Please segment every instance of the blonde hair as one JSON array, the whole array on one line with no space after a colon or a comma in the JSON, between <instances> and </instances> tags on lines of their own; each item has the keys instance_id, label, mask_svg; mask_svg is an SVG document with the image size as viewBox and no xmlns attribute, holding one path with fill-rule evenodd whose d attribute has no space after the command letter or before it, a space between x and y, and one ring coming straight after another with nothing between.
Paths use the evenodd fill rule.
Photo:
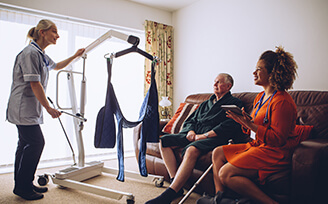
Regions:
<instances>
[{"instance_id":1,"label":"blonde hair","mask_svg":"<svg viewBox=\"0 0 328 204\"><path fill-rule=\"evenodd\" d=\"M28 32L27 37L28 38L31 40L37 41L40 37L40 30L44 30L45 31L49 30L52 26L55 26L55 22L54 24L51 20L43 19L41 20L40 20L36 27L31 28Z\"/></svg>"}]
</instances>

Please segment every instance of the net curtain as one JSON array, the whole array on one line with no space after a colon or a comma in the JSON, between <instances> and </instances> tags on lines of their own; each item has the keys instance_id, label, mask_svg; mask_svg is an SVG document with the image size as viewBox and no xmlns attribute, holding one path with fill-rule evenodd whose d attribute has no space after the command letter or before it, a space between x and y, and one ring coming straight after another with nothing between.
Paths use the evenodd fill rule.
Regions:
<instances>
[{"instance_id":1,"label":"net curtain","mask_svg":"<svg viewBox=\"0 0 328 204\"><path fill-rule=\"evenodd\" d=\"M159 102L162 98L162 96L167 96L172 103L173 91L173 27L155 22L146 20L145 23L145 47L146 51L154 56L156 56L161 60L156 68L156 81L157 83ZM151 68L151 64L148 59L145 62L145 95L150 85ZM169 117L173 116L173 111L172 106L168 107ZM159 110L162 110L162 107L159 107ZM160 115L161 118L164 117Z\"/></svg>"}]
</instances>

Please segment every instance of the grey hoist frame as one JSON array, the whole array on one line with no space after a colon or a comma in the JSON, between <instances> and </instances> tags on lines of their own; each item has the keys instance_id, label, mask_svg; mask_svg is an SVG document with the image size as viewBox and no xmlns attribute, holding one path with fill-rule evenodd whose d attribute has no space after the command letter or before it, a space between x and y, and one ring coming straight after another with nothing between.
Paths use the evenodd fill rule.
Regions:
<instances>
[{"instance_id":1,"label":"grey hoist frame","mask_svg":"<svg viewBox=\"0 0 328 204\"><path fill-rule=\"evenodd\" d=\"M64 110L71 110L73 115L80 115L83 119L85 112L86 90L85 63L88 53L107 40L113 37L126 41L134 46L126 50L116 53L116 57L132 52L137 52L145 57L149 59L153 57L151 55L137 48L139 42L139 38L112 30L108 31L85 48L85 51L82 57L75 59L70 65L69 69L59 71L57 75L57 81L56 102L59 109ZM77 117L72 117L73 119L77 145L78 149L78 162L75 164L69 167L59 171L54 174L47 174L39 176L39 183L46 184L48 181L48 177L50 177L53 183L63 187L71 188L119 200L124 196L126 196L127 203L134 203L134 197L132 193L122 192L106 188L85 183L83 181L100 175L104 173L117 175L118 170L112 168L104 167L104 162L102 161L85 162L85 157L82 133L83 127L86 120L82 120ZM58 80L60 74L66 73L67 75L69 93L71 104L71 108L63 108L59 105ZM146 177L142 177L139 173L130 171L125 171L125 175L130 178L143 180L144 181L155 182L156 187L162 187L164 180L163 176L149 175ZM74 74L82 75L80 98L80 105L78 109L74 80ZM83 73L72 71L73 69L72 65L82 58L83 60ZM43 182L45 178L47 182Z\"/></svg>"}]
</instances>

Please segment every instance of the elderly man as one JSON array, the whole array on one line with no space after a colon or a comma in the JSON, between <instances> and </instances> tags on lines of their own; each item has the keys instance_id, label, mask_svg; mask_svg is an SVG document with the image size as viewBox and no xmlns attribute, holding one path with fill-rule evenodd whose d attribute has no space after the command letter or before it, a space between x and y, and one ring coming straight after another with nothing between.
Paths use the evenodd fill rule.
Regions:
<instances>
[{"instance_id":1,"label":"elderly man","mask_svg":"<svg viewBox=\"0 0 328 204\"><path fill-rule=\"evenodd\" d=\"M229 139L233 139L235 143L247 142L248 136L242 133L240 125L233 120L226 117L226 112L221 107L221 105L233 104L242 107L242 103L239 99L232 96L230 90L233 85L233 79L229 74L221 73L215 78L213 87L214 89L214 93L209 100L203 102L195 112L190 115L184 123L183 128L179 134L169 134L165 135L160 138L160 151L171 180L171 185L159 196L145 203L148 204L166 204L170 203L175 199L183 195L183 186L191 175L197 160L200 156L205 154L218 146L227 144ZM177 162L172 149L184 147L182 154L183 159L179 167L177 167Z\"/></svg>"}]
</instances>

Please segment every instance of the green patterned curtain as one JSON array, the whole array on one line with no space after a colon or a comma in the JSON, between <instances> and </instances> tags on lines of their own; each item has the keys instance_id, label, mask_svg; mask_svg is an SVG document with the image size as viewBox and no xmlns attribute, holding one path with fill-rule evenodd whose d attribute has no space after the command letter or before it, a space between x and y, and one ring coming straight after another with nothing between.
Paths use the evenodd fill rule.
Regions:
<instances>
[{"instance_id":1,"label":"green patterned curtain","mask_svg":"<svg viewBox=\"0 0 328 204\"><path fill-rule=\"evenodd\" d=\"M173 80L173 27L155 22L146 20L145 23L146 47L145 45L146 52L158 57L161 61L156 68L156 79L159 97L159 101L161 101L163 97L167 97L172 103L173 92L173 88L172 84ZM151 62L146 60L145 67L145 94L149 87L150 83ZM173 114L173 110L172 106L167 107L169 116L170 118ZM159 107L160 112L162 111L162 107ZM163 118L161 114L160 113L160 117Z\"/></svg>"}]
</instances>

